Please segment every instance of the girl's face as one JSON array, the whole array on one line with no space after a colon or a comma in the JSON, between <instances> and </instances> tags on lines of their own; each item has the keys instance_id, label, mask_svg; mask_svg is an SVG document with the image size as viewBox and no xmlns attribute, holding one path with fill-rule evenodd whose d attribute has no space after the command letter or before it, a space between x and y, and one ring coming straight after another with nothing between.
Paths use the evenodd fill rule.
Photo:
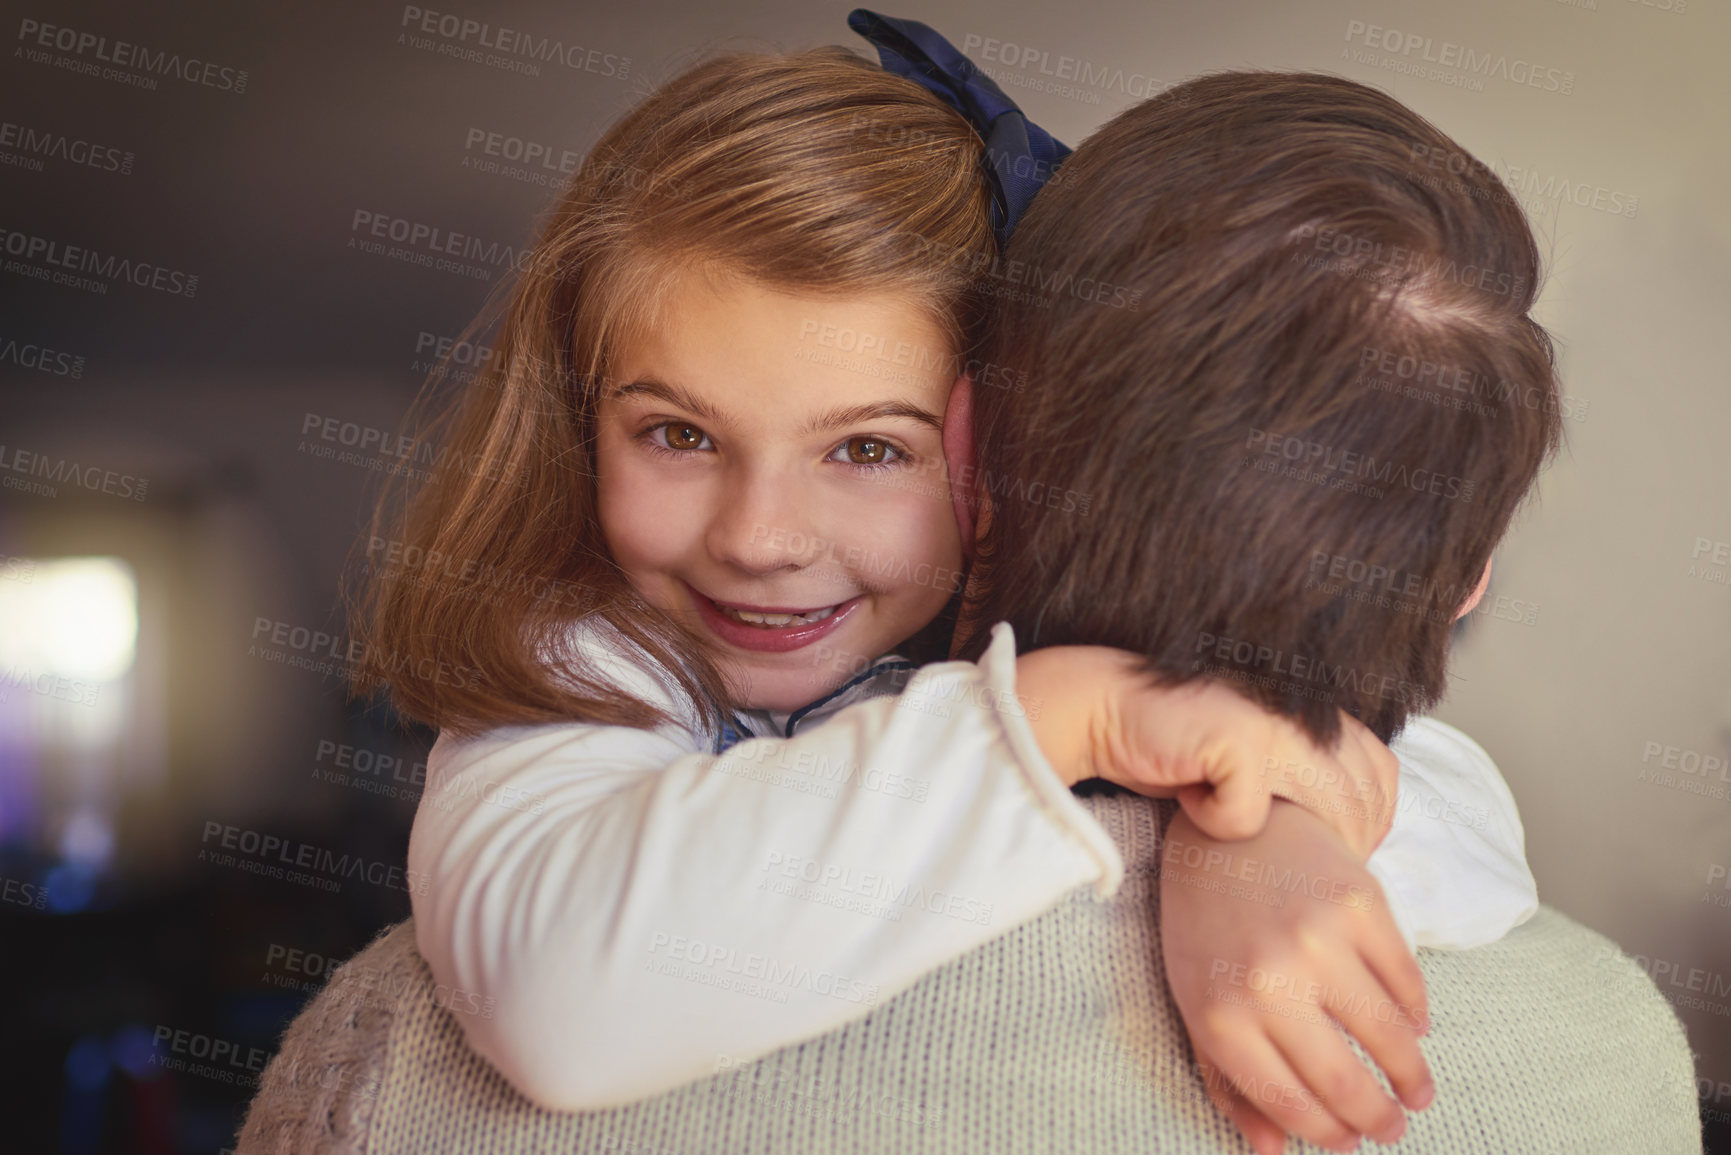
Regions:
<instances>
[{"instance_id":1,"label":"girl's face","mask_svg":"<svg viewBox=\"0 0 1731 1155\"><path fill-rule=\"evenodd\" d=\"M941 423L956 364L952 344L924 313L893 297L829 297L780 293L745 281L685 276L669 291L661 330L623 349L596 416L600 520L610 552L640 594L706 639L744 707L790 711L819 698L934 619L960 585L961 550L942 454Z\"/></svg>"}]
</instances>

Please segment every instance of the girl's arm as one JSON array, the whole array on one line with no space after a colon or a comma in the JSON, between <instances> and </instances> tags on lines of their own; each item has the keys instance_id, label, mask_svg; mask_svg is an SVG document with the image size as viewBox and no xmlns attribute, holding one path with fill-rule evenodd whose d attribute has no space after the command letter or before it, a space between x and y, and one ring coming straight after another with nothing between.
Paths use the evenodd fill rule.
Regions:
<instances>
[{"instance_id":1,"label":"girl's arm","mask_svg":"<svg viewBox=\"0 0 1731 1155\"><path fill-rule=\"evenodd\" d=\"M1365 864L1381 885L1393 916L1410 947L1461 950L1495 941L1531 917L1538 909L1537 885L1524 857L1524 833L1514 799L1490 756L1462 731L1427 716L1412 719L1390 747L1400 760L1399 790L1391 831Z\"/></svg>"},{"instance_id":2,"label":"girl's arm","mask_svg":"<svg viewBox=\"0 0 1731 1155\"><path fill-rule=\"evenodd\" d=\"M979 664L952 662L925 668L900 696L862 703L791 739L753 739L715 757L695 725L650 731L579 724L502 729L468 741L439 740L411 836L408 864L429 882L413 900L418 945L471 1044L529 1098L551 1109L596 1109L655 1094L715 1072L719 1061L751 1059L850 1022L948 961L1051 908L1078 885L1113 894L1123 874L1117 848L1046 761L1016 703L1014 643L1006 630ZM643 672L622 661L607 671L647 699L675 705Z\"/></svg>"},{"instance_id":3,"label":"girl's arm","mask_svg":"<svg viewBox=\"0 0 1731 1155\"><path fill-rule=\"evenodd\" d=\"M1537 888L1525 861L1523 832L1514 801L1489 755L1457 729L1423 717L1413 719L1391 747L1401 761L1396 810L1388 837L1364 864L1312 816L1278 810L1263 833L1245 842L1218 843L1195 831L1181 813L1167 827L1161 874L1161 925L1168 980L1216 1102L1260 1151L1280 1151L1286 1130L1323 1146L1368 1135L1393 1143L1404 1129L1398 1102L1386 1096L1344 1046L1327 1009L1381 1066L1410 1109L1428 1107L1434 1092L1413 1031L1427 1020L1422 978L1408 952L1417 947L1465 949L1495 941L1537 912ZM1255 999L1242 986L1245 974L1261 974L1260 989L1305 993L1305 1000ZM1302 1094L1252 1100L1234 1088L1295 1087ZM1247 902L1222 898L1229 881L1254 894ZM1379 887L1382 901L1361 901ZM1220 878L1206 876L1218 862Z\"/></svg>"},{"instance_id":4,"label":"girl's arm","mask_svg":"<svg viewBox=\"0 0 1731 1155\"><path fill-rule=\"evenodd\" d=\"M1223 837L1254 833L1267 817L1271 766L1319 763L1329 782L1393 776L1393 761L1317 752L1301 731L1224 687L1157 687L1119 651L1065 646L1017 658L1010 627L1001 625L980 664L949 662L921 670L898 696L845 707L817 728L786 739L752 739L719 756L709 753L696 720L654 731L576 724L511 729L435 746L410 845L410 867L431 884L414 898L418 944L458 1014L472 1045L536 1102L566 1110L607 1106L659 1092L845 1024L957 956L1048 910L1083 882L1113 894L1123 870L1114 844L1066 787L1095 774L1148 794L1176 794L1195 819ZM624 688L675 709L665 689L592 636L584 656ZM1341 823L1368 843L1375 821Z\"/></svg>"}]
</instances>

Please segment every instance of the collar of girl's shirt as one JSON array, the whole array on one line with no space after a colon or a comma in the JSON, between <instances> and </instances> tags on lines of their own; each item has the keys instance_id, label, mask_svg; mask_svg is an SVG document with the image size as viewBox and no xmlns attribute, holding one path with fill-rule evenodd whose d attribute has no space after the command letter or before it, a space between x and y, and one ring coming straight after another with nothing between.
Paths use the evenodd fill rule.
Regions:
<instances>
[{"instance_id":1,"label":"collar of girl's shirt","mask_svg":"<svg viewBox=\"0 0 1731 1155\"><path fill-rule=\"evenodd\" d=\"M877 658L867 669L857 674L829 693L791 712L756 710L737 710L725 721L715 739L714 753L720 754L738 742L751 737L793 737L800 726L817 723L849 705L873 698L899 693L918 667L913 662L894 653Z\"/></svg>"}]
</instances>

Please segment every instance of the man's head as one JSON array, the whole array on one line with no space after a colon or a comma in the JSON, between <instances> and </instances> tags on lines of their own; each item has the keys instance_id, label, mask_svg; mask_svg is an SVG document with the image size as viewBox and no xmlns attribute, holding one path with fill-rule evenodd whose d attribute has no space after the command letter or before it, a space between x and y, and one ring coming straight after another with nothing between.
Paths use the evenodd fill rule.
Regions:
<instances>
[{"instance_id":1,"label":"man's head","mask_svg":"<svg viewBox=\"0 0 1731 1155\"><path fill-rule=\"evenodd\" d=\"M1193 80L1123 113L1083 144L1036 200L1004 256L1019 290L1006 296L982 359L1025 384L1019 392L975 387L976 488L991 512L980 547L984 591L971 620L1013 622L1023 647L1104 643L1135 650L1168 682L1217 675L1330 740L1343 707L1386 739L1442 695L1449 632L1542 464L1561 439L1551 341L1527 313L1537 293L1539 255L1523 214L1498 178L1430 124L1379 90L1321 74L1225 73Z\"/></svg>"}]
</instances>

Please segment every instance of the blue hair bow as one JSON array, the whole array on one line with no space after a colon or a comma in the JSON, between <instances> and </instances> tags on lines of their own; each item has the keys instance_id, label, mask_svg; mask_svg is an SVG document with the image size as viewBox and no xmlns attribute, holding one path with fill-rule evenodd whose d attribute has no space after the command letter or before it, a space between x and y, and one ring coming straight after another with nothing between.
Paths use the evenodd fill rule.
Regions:
<instances>
[{"instance_id":1,"label":"blue hair bow","mask_svg":"<svg viewBox=\"0 0 1731 1155\"><path fill-rule=\"evenodd\" d=\"M848 17L849 27L877 47L884 70L913 79L962 114L985 141L987 159L993 179L992 225L1002 248L1043 184L1072 151L1026 118L1017 105L987 76L947 40L922 22L885 17L862 8L853 10Z\"/></svg>"}]
</instances>

